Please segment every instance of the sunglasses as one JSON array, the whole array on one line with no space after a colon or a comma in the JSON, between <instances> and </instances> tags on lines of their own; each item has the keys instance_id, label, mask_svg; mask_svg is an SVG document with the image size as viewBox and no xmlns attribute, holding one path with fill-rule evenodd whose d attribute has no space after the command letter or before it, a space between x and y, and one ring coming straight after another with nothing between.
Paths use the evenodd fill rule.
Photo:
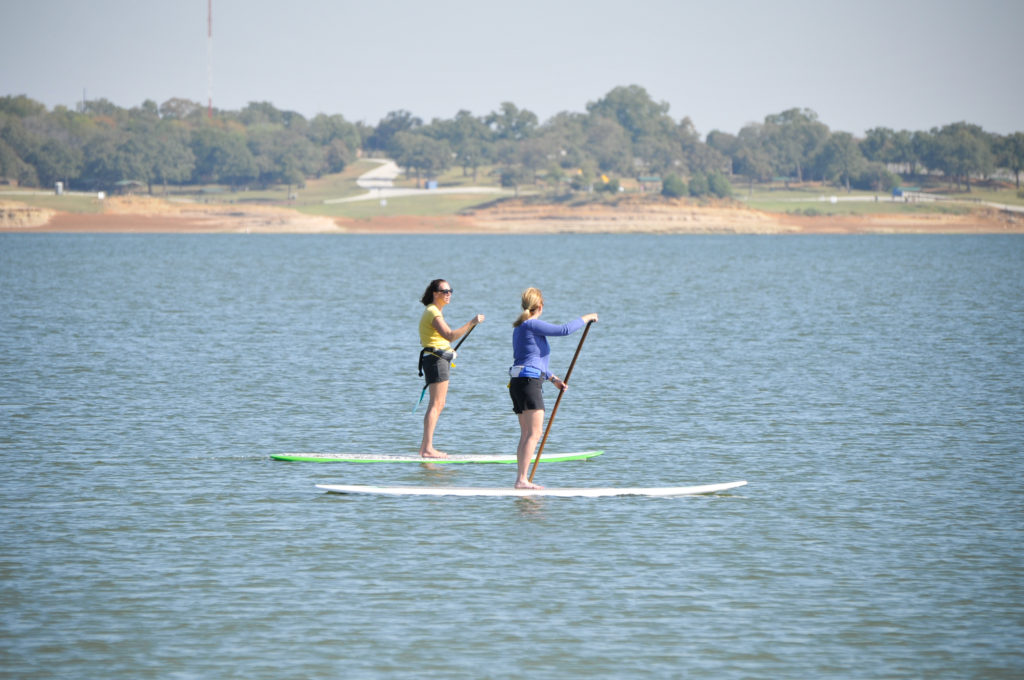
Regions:
<instances>
[{"instance_id":1,"label":"sunglasses","mask_svg":"<svg viewBox=\"0 0 1024 680\"><path fill-rule=\"evenodd\" d=\"M453 290L449 288L450 289L438 289L436 292L443 295L449 294L453 294Z\"/></svg>"}]
</instances>

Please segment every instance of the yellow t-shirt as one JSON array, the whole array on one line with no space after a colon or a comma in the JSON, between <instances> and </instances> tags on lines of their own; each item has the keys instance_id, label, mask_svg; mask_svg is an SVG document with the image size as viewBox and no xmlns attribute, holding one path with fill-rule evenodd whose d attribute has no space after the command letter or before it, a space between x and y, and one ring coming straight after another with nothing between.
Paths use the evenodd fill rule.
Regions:
<instances>
[{"instance_id":1,"label":"yellow t-shirt","mask_svg":"<svg viewBox=\"0 0 1024 680\"><path fill-rule=\"evenodd\" d=\"M450 342L442 336L433 324L434 317L443 317L440 309L435 304L431 304L426 307L419 324L419 333L421 342L421 346L447 349L451 347Z\"/></svg>"}]
</instances>

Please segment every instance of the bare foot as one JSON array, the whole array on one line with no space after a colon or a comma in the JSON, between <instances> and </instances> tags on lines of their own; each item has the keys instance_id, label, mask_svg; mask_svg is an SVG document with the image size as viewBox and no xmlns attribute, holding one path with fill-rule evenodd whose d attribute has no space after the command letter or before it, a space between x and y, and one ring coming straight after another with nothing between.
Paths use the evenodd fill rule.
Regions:
<instances>
[{"instance_id":1,"label":"bare foot","mask_svg":"<svg viewBox=\"0 0 1024 680\"><path fill-rule=\"evenodd\" d=\"M420 456L424 458L440 459L444 459L448 458L448 454L444 452L434 449L429 450L420 452Z\"/></svg>"},{"instance_id":2,"label":"bare foot","mask_svg":"<svg viewBox=\"0 0 1024 680\"><path fill-rule=\"evenodd\" d=\"M535 484L527 480L518 480L515 484L515 489L544 489L542 485Z\"/></svg>"}]
</instances>

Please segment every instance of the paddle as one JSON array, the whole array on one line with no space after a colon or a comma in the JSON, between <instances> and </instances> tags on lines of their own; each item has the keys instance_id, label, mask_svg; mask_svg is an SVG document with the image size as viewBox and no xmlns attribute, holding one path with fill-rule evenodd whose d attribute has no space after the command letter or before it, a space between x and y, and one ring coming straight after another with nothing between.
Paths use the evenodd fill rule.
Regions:
<instances>
[{"instance_id":1,"label":"paddle","mask_svg":"<svg viewBox=\"0 0 1024 680\"><path fill-rule=\"evenodd\" d=\"M537 467L553 421L565 389L560 390L551 414L530 471L528 479L532 482L533 477ZM591 325L595 321L588 321L574 356L567 371L563 381L567 387L573 369L588 333Z\"/></svg>"},{"instance_id":2,"label":"paddle","mask_svg":"<svg viewBox=\"0 0 1024 680\"><path fill-rule=\"evenodd\" d=\"M471 327L462 337L453 349L453 351L457 353L458 350L461 345L468 337L472 331L478 324ZM428 384L425 384L421 392L419 399L414 407L412 412L414 413L420 404L423 400L425 394L428 388Z\"/></svg>"}]
</instances>

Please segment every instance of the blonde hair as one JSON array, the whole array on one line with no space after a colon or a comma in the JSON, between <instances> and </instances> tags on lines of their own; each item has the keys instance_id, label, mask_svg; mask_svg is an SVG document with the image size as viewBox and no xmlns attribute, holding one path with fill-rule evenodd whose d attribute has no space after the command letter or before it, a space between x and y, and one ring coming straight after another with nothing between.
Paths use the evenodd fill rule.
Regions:
<instances>
[{"instance_id":1,"label":"blonde hair","mask_svg":"<svg viewBox=\"0 0 1024 680\"><path fill-rule=\"evenodd\" d=\"M514 323L514 327L517 327L530 317L544 302L542 293L538 288L531 287L522 292L521 305L523 311Z\"/></svg>"}]
</instances>

